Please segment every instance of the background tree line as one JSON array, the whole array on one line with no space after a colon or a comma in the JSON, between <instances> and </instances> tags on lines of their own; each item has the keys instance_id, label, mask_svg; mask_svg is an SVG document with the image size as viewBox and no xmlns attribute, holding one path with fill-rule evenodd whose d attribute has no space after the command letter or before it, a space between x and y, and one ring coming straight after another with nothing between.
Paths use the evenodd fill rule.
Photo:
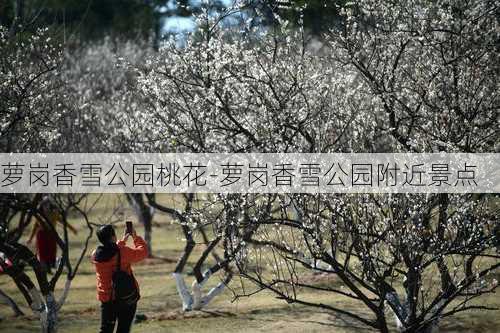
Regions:
<instances>
[{"instance_id":1,"label":"background tree line","mask_svg":"<svg viewBox=\"0 0 500 333\"><path fill-rule=\"evenodd\" d=\"M136 38L157 38L158 31L161 18L170 16L191 17L199 12L200 8L204 5L204 1L186 0L87 0L83 1L73 0L36 0L32 1L20 0L11 0L0 3L0 24L6 27L10 27L11 33L22 25L25 32L41 26L50 27L57 31L60 38L74 36L83 41L100 39L106 36L113 36L127 39ZM312 33L318 35L338 25L340 18L339 11L345 0L332 1L326 0L210 0L206 4L221 9L238 3L258 11L253 13L264 18L259 24L269 25L276 23L273 15L278 14L291 22L294 26L302 25Z\"/></svg>"}]
</instances>

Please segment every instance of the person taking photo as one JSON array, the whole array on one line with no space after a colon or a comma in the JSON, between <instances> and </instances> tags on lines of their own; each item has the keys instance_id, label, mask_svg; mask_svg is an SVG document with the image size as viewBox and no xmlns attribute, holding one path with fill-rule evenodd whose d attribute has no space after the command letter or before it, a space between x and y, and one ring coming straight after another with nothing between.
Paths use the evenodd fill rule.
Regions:
<instances>
[{"instance_id":1,"label":"person taking photo","mask_svg":"<svg viewBox=\"0 0 500 333\"><path fill-rule=\"evenodd\" d=\"M92 254L92 261L95 267L97 283L97 297L101 304L101 322L100 333L113 333L117 321L117 333L129 333L135 314L137 306L137 302L140 297L139 290L139 286L133 274L131 265L140 261L147 257L147 247L145 242L130 224L122 239L118 241L113 226L108 224L100 227L97 233L97 237L101 243ZM132 237L134 247L127 246L127 240Z\"/></svg>"}]
</instances>

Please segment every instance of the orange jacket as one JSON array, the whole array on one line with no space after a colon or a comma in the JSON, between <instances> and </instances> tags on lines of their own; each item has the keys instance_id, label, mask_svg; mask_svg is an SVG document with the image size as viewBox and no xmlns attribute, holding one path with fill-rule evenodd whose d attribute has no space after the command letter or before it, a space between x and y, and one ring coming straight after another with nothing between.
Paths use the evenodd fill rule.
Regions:
<instances>
[{"instance_id":1,"label":"orange jacket","mask_svg":"<svg viewBox=\"0 0 500 333\"><path fill-rule=\"evenodd\" d=\"M106 302L110 301L112 297L112 276L117 268L117 253L107 261L96 261L95 258L96 251L94 251L92 255L92 261L95 267L97 282L97 297L99 301ZM116 243L120 251L121 259L121 270L125 271L129 274L132 274L131 264L141 261L148 256L146 243L141 237L137 236L133 239L135 248L128 247L125 242L121 240ZM135 281L138 289L139 289L137 281Z\"/></svg>"}]
</instances>

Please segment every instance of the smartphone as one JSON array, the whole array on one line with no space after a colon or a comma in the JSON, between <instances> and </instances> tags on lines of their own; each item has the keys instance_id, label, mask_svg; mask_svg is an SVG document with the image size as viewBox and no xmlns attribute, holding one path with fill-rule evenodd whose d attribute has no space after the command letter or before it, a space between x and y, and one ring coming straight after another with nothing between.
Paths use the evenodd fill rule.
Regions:
<instances>
[{"instance_id":1,"label":"smartphone","mask_svg":"<svg viewBox=\"0 0 500 333\"><path fill-rule=\"evenodd\" d=\"M133 229L132 222L133 221L126 221L126 233L131 234L132 234Z\"/></svg>"}]
</instances>

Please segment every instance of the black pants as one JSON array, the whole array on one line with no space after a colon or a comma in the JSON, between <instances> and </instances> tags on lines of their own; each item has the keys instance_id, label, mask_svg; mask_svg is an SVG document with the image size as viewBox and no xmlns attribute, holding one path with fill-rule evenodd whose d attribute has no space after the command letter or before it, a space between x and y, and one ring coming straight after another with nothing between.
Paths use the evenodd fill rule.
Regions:
<instances>
[{"instance_id":1,"label":"black pants","mask_svg":"<svg viewBox=\"0 0 500 333\"><path fill-rule=\"evenodd\" d=\"M118 324L116 333L129 333L130 331L131 325L135 315L137 304L129 305L116 304L115 302L111 301L105 303L101 303L101 324L100 333L113 333L116 321L118 321Z\"/></svg>"}]
</instances>

